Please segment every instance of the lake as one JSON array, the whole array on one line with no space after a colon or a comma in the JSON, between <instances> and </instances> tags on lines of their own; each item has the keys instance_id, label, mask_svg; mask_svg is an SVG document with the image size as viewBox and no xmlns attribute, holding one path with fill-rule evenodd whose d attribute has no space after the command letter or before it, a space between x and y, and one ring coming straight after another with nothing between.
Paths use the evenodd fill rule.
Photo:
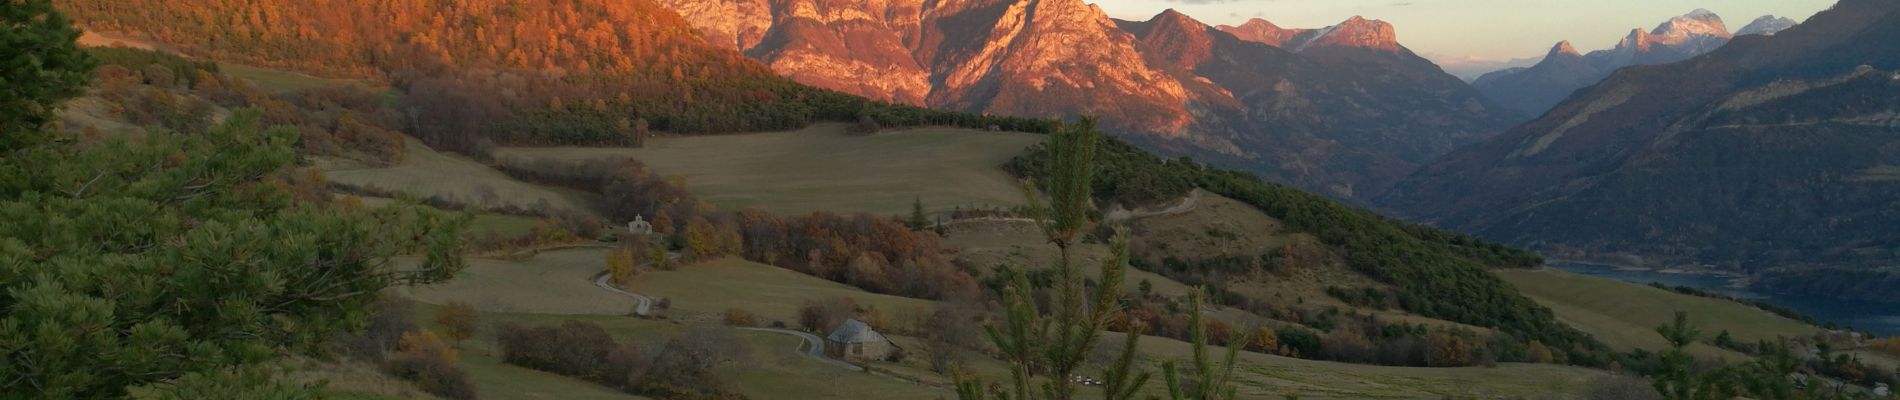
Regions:
<instances>
[{"instance_id":1,"label":"lake","mask_svg":"<svg viewBox=\"0 0 1900 400\"><path fill-rule=\"evenodd\" d=\"M1685 286L1745 299L1758 300L1792 309L1823 322L1830 322L1884 336L1900 336L1900 305L1887 305L1864 303L1817 297L1762 293L1749 290L1739 285L1734 277L1711 274L1662 272L1653 270L1627 269L1606 265L1569 262L1558 262L1550 265L1565 272L1642 284L1659 283L1670 286Z\"/></svg>"}]
</instances>

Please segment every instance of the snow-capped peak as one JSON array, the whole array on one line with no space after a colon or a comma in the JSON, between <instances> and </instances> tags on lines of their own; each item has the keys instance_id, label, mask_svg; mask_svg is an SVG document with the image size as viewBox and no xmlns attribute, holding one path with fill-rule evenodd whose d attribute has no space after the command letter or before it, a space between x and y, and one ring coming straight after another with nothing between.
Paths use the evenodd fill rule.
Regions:
<instances>
[{"instance_id":1,"label":"snow-capped peak","mask_svg":"<svg viewBox=\"0 0 1900 400\"><path fill-rule=\"evenodd\" d=\"M1755 20L1742 28L1735 33L1736 36L1751 35L1772 35L1781 31L1798 25L1798 22L1792 19L1784 17L1779 17L1772 15L1766 15Z\"/></svg>"},{"instance_id":2,"label":"snow-capped peak","mask_svg":"<svg viewBox=\"0 0 1900 400\"><path fill-rule=\"evenodd\" d=\"M1698 36L1705 36L1725 38L1731 37L1730 31L1726 27L1723 20L1717 15L1704 9L1699 9L1689 14L1673 18L1659 25L1651 34L1664 43L1674 45Z\"/></svg>"}]
</instances>

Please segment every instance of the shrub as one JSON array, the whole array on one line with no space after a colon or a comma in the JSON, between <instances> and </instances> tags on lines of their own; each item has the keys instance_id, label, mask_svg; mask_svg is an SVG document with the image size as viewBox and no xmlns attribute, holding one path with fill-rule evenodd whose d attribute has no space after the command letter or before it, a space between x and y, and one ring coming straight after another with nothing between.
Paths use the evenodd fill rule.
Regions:
<instances>
[{"instance_id":1,"label":"shrub","mask_svg":"<svg viewBox=\"0 0 1900 400\"><path fill-rule=\"evenodd\" d=\"M1533 363L1553 363L1555 360L1551 350L1541 342L1537 341L1532 341L1528 347L1526 361Z\"/></svg>"},{"instance_id":2,"label":"shrub","mask_svg":"<svg viewBox=\"0 0 1900 400\"><path fill-rule=\"evenodd\" d=\"M428 331L404 333L401 338L400 353L385 364L385 370L393 376L416 383L423 391L450 399L461 400L471 400L476 398L476 390L466 373L455 366L457 355L438 336Z\"/></svg>"},{"instance_id":3,"label":"shrub","mask_svg":"<svg viewBox=\"0 0 1900 400\"><path fill-rule=\"evenodd\" d=\"M722 364L739 361L747 355L747 347L731 334L730 330L711 326L699 326L669 341L642 376L642 382L648 394L665 398L704 398L717 397L725 393L724 382L713 373L713 369ZM654 393L662 390L666 393Z\"/></svg>"},{"instance_id":4,"label":"shrub","mask_svg":"<svg viewBox=\"0 0 1900 400\"><path fill-rule=\"evenodd\" d=\"M362 333L343 336L335 342L338 349L345 355L358 360L372 362L383 362L389 352L396 349L402 335L419 329L413 321L413 310L408 302L385 299L373 304L367 327Z\"/></svg>"},{"instance_id":5,"label":"shrub","mask_svg":"<svg viewBox=\"0 0 1900 400\"><path fill-rule=\"evenodd\" d=\"M458 344L474 335L477 327L478 316L472 306L463 302L456 301L449 303L436 313L435 323L443 326L444 332L450 339Z\"/></svg>"},{"instance_id":6,"label":"shrub","mask_svg":"<svg viewBox=\"0 0 1900 400\"><path fill-rule=\"evenodd\" d=\"M623 385L629 371L616 369L609 361L614 359L616 352L638 354L637 350L629 349L618 343L600 325L570 320L556 326L524 327L510 321L497 326L497 339L504 362L524 367L617 386Z\"/></svg>"},{"instance_id":7,"label":"shrub","mask_svg":"<svg viewBox=\"0 0 1900 400\"><path fill-rule=\"evenodd\" d=\"M799 309L799 324L802 329L813 332L828 332L835 328L858 313L859 308L854 299L848 298L837 298L832 300L822 301L808 301Z\"/></svg>"},{"instance_id":8,"label":"shrub","mask_svg":"<svg viewBox=\"0 0 1900 400\"><path fill-rule=\"evenodd\" d=\"M742 327L750 327L757 326L757 317L752 313L742 309L732 308L724 311L724 323L729 326Z\"/></svg>"},{"instance_id":9,"label":"shrub","mask_svg":"<svg viewBox=\"0 0 1900 400\"><path fill-rule=\"evenodd\" d=\"M1441 333L1436 333L1427 336L1426 359L1428 365L1434 367L1461 367L1474 365L1473 352L1472 346L1463 338L1453 335Z\"/></svg>"}]
</instances>

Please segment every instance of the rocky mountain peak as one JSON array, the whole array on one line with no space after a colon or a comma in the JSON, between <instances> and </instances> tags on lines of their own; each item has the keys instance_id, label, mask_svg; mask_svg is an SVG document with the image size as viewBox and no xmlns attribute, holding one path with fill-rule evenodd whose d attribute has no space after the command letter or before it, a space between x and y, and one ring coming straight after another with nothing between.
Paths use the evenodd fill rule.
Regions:
<instances>
[{"instance_id":1,"label":"rocky mountain peak","mask_svg":"<svg viewBox=\"0 0 1900 400\"><path fill-rule=\"evenodd\" d=\"M1650 33L1651 39L1657 43L1694 53L1703 53L1725 44L1732 36L1721 17L1705 9L1697 9L1691 13L1673 18L1661 24Z\"/></svg>"},{"instance_id":2,"label":"rocky mountain peak","mask_svg":"<svg viewBox=\"0 0 1900 400\"><path fill-rule=\"evenodd\" d=\"M1170 29L1180 29L1205 30L1207 26L1199 21L1174 9L1169 8L1158 14L1149 21L1159 27L1170 27Z\"/></svg>"},{"instance_id":3,"label":"rocky mountain peak","mask_svg":"<svg viewBox=\"0 0 1900 400\"><path fill-rule=\"evenodd\" d=\"M1262 43L1278 47L1283 47L1290 41L1300 34L1311 31L1310 29L1289 29L1280 27L1266 20L1258 18L1254 18L1238 26L1221 25L1215 29L1231 34L1242 40Z\"/></svg>"},{"instance_id":4,"label":"rocky mountain peak","mask_svg":"<svg viewBox=\"0 0 1900 400\"><path fill-rule=\"evenodd\" d=\"M1157 61L1177 68L1190 69L1211 57L1213 39L1208 32L1208 26L1174 10L1169 9L1142 23L1128 25L1130 32L1135 34L1140 42L1162 55Z\"/></svg>"},{"instance_id":5,"label":"rocky mountain peak","mask_svg":"<svg viewBox=\"0 0 1900 400\"><path fill-rule=\"evenodd\" d=\"M1772 15L1765 15L1736 31L1735 36L1754 35L1772 35L1780 31L1793 27L1799 23L1792 19L1784 17L1779 17Z\"/></svg>"},{"instance_id":6,"label":"rocky mountain peak","mask_svg":"<svg viewBox=\"0 0 1900 400\"><path fill-rule=\"evenodd\" d=\"M1616 49L1620 50L1633 49L1639 52L1647 51L1653 43L1649 32L1640 29L1633 29L1631 33L1622 40L1616 45Z\"/></svg>"},{"instance_id":7,"label":"rocky mountain peak","mask_svg":"<svg viewBox=\"0 0 1900 400\"><path fill-rule=\"evenodd\" d=\"M1546 58L1561 57L1568 57L1581 58L1582 56L1573 46L1569 41L1565 40L1558 43L1551 49Z\"/></svg>"},{"instance_id":8,"label":"rocky mountain peak","mask_svg":"<svg viewBox=\"0 0 1900 400\"><path fill-rule=\"evenodd\" d=\"M1295 51L1302 51L1309 48L1319 47L1360 48L1388 51L1397 51L1401 48L1397 41L1396 29L1390 24L1381 20L1371 20L1358 16L1354 16L1339 24L1299 36L1310 38L1293 47Z\"/></svg>"}]
</instances>

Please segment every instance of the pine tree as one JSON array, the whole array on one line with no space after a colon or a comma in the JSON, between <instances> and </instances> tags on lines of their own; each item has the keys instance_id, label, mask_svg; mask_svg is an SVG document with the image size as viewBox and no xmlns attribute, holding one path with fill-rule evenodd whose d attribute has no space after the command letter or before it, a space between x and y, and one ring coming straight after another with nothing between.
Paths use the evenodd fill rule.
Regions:
<instances>
[{"instance_id":1,"label":"pine tree","mask_svg":"<svg viewBox=\"0 0 1900 400\"><path fill-rule=\"evenodd\" d=\"M1171 361L1163 363L1163 377L1172 400L1224 400L1237 399L1237 387L1232 384L1232 378L1241 344L1248 341L1244 334L1227 342L1237 345L1229 345L1222 366L1216 367L1209 358L1206 325L1202 319L1203 309L1203 290L1197 289L1189 294L1189 326L1193 357L1191 375L1182 377L1176 363Z\"/></svg>"},{"instance_id":2,"label":"pine tree","mask_svg":"<svg viewBox=\"0 0 1900 400\"><path fill-rule=\"evenodd\" d=\"M1095 151L1102 138L1091 119L1085 118L1078 124L1065 126L1051 134L1046 144L1053 157L1043 187L1050 196L1046 204L1034 183L1025 183L1025 191L1030 200L1029 209L1048 241L1058 247L1060 256L1055 268L1055 297L1050 310L1039 309L1028 276L1019 269L1009 272L1009 284L1002 289L1005 300L1005 321L986 327L986 335L1011 368L1007 389L993 395L1002 400L1067 400L1076 398L1076 383L1070 380L1102 335L1110 320L1121 311L1120 295L1128 260L1128 235L1119 231L1111 242L1111 256L1101 264L1098 284L1090 297L1083 275L1073 263L1070 253L1078 232L1088 223ZM1151 375L1132 370L1140 333L1131 331L1114 368L1106 372L1104 398L1111 400L1131 399ZM980 400L988 398L981 382L968 376L959 376L957 386L960 400Z\"/></svg>"},{"instance_id":3,"label":"pine tree","mask_svg":"<svg viewBox=\"0 0 1900 400\"><path fill-rule=\"evenodd\" d=\"M920 231L926 229L930 226L930 221L925 212L925 209L920 197L914 199L913 208L911 213L904 223L913 231Z\"/></svg>"},{"instance_id":4,"label":"pine tree","mask_svg":"<svg viewBox=\"0 0 1900 400\"><path fill-rule=\"evenodd\" d=\"M1661 356L1661 369L1653 379L1656 390L1669 400L1700 400L1710 398L1704 379L1694 371L1694 357L1688 354L1685 349L1700 337L1700 331L1689 323L1687 312L1677 311L1671 324L1659 326L1655 329L1671 346L1670 350L1664 352Z\"/></svg>"},{"instance_id":5,"label":"pine tree","mask_svg":"<svg viewBox=\"0 0 1900 400\"><path fill-rule=\"evenodd\" d=\"M8 377L0 392L34 398L117 398L136 388L192 375L209 386L246 384L225 371L264 364L279 354L313 350L323 339L358 326L378 294L391 285L434 282L451 278L461 265L459 255L462 218L453 218L414 204L370 209L333 208L320 204L295 205L289 193L264 178L286 172L295 163L294 131L259 129L260 112L241 109L220 126L203 133L146 136L137 144L124 137L82 147L53 142L17 151L0 160L0 225L0 301L9 311L0 317L0 376ZM421 253L421 261L405 268L390 267L390 256ZM160 390L184 390L163 384Z\"/></svg>"},{"instance_id":6,"label":"pine tree","mask_svg":"<svg viewBox=\"0 0 1900 400\"><path fill-rule=\"evenodd\" d=\"M81 34L60 11L55 10L50 0L17 0L0 7L0 54L4 54L4 61L0 61L0 157L6 157L6 153L24 148L50 136L50 132L41 129L54 120L56 110L61 103L82 93L91 78L91 72L96 62L77 47L76 40Z\"/></svg>"}]
</instances>

